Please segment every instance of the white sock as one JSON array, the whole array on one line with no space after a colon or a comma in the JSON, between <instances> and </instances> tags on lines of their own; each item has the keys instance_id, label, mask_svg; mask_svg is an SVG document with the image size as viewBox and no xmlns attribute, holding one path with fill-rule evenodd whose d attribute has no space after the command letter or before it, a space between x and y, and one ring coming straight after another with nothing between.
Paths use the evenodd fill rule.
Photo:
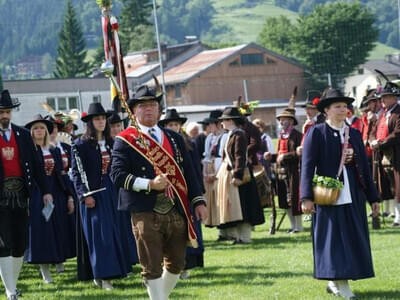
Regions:
<instances>
[{"instance_id":1,"label":"white sock","mask_svg":"<svg viewBox=\"0 0 400 300\"><path fill-rule=\"evenodd\" d=\"M13 257L9 256L7 257L0 257L0 274L6 291L7 297L10 297L11 295L15 295L16 285L16 281L14 280Z\"/></svg>"},{"instance_id":2,"label":"white sock","mask_svg":"<svg viewBox=\"0 0 400 300\"><path fill-rule=\"evenodd\" d=\"M21 270L23 263L23 256L19 257L13 257L13 273L15 284L17 285L18 280Z\"/></svg>"},{"instance_id":3,"label":"white sock","mask_svg":"<svg viewBox=\"0 0 400 300\"><path fill-rule=\"evenodd\" d=\"M144 279L147 290L150 300L165 300L168 298L166 297L165 296L163 290L163 280L160 276L160 278L154 279L152 280Z\"/></svg>"},{"instance_id":4,"label":"white sock","mask_svg":"<svg viewBox=\"0 0 400 300\"><path fill-rule=\"evenodd\" d=\"M302 217L302 215L297 215L299 216L294 216L295 220L296 228L296 230L301 231L303 231L303 227L302 220L303 222Z\"/></svg>"},{"instance_id":5,"label":"white sock","mask_svg":"<svg viewBox=\"0 0 400 300\"><path fill-rule=\"evenodd\" d=\"M355 296L354 295L351 290L348 283L348 280L338 280L340 281L336 281L336 283L338 287L341 297L342 296L346 298L350 298Z\"/></svg>"},{"instance_id":6,"label":"white sock","mask_svg":"<svg viewBox=\"0 0 400 300\"><path fill-rule=\"evenodd\" d=\"M395 213L395 207L397 203L396 203L395 199L392 199L388 201L389 203L389 214Z\"/></svg>"},{"instance_id":7,"label":"white sock","mask_svg":"<svg viewBox=\"0 0 400 300\"><path fill-rule=\"evenodd\" d=\"M396 223L400 223L400 203L396 203L395 206L395 217L394 222Z\"/></svg>"},{"instance_id":8,"label":"white sock","mask_svg":"<svg viewBox=\"0 0 400 300\"><path fill-rule=\"evenodd\" d=\"M175 274L171 273L167 270L164 268L162 276L163 283L163 287L164 295L165 299L168 299L169 296L172 291L176 285L178 281L179 277L179 274Z\"/></svg>"},{"instance_id":9,"label":"white sock","mask_svg":"<svg viewBox=\"0 0 400 300\"><path fill-rule=\"evenodd\" d=\"M295 230L296 228L296 223L295 218L292 213L292 209L291 208L287 208L289 209L286 209L287 215L289 219L291 226L291 230Z\"/></svg>"},{"instance_id":10,"label":"white sock","mask_svg":"<svg viewBox=\"0 0 400 300\"><path fill-rule=\"evenodd\" d=\"M390 203L389 201L391 200L384 200L384 212L388 214L390 214Z\"/></svg>"},{"instance_id":11,"label":"white sock","mask_svg":"<svg viewBox=\"0 0 400 300\"><path fill-rule=\"evenodd\" d=\"M47 283L52 283L53 281L50 271L50 265L48 264L40 264L40 269L42 276L43 280Z\"/></svg>"},{"instance_id":12,"label":"white sock","mask_svg":"<svg viewBox=\"0 0 400 300\"><path fill-rule=\"evenodd\" d=\"M249 243L251 242L251 235L252 227L250 223L245 222L238 224L239 238L242 242Z\"/></svg>"}]
</instances>

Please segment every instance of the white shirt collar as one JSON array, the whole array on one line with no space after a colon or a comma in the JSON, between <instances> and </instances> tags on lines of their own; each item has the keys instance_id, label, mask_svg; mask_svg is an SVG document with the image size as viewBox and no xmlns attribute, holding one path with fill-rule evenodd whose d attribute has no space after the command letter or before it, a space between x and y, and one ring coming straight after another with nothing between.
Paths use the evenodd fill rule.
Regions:
<instances>
[{"instance_id":1,"label":"white shirt collar","mask_svg":"<svg viewBox=\"0 0 400 300\"><path fill-rule=\"evenodd\" d=\"M138 122L139 127L143 133L147 134L149 133L149 129L153 128L155 131L155 133L154 133L159 141L162 141L162 131L158 125L156 123L156 125L152 127L148 127L144 125L143 125Z\"/></svg>"}]
</instances>

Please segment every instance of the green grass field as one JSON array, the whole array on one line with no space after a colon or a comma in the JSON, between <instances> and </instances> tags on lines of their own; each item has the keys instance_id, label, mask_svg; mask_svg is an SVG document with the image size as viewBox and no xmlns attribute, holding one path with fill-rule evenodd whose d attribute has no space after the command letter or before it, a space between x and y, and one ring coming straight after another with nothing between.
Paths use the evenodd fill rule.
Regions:
<instances>
[{"instance_id":1,"label":"green grass field","mask_svg":"<svg viewBox=\"0 0 400 300\"><path fill-rule=\"evenodd\" d=\"M285 233L289 226L286 217L280 229L275 235L268 235L268 224L256 227L251 245L232 245L228 242L215 242L218 232L214 229L204 228L203 232L205 240L205 268L192 270L190 279L180 280L170 299L332 299L336 299L325 292L326 282L312 279L312 254L310 234L310 222L304 222L306 232L293 235ZM66 263L66 272L57 276L52 268L55 284L44 284L40 278L38 270L35 266L25 264L18 287L22 290L24 299L146 299L147 295L139 274L140 270L138 266L134 266L134 273L128 278L113 281L115 289L109 292L94 287L92 282L76 282L75 259ZM354 293L358 295L360 299L400 299L400 262L398 257L400 246L400 229L393 229L389 227L391 220L386 219L386 225L380 230L371 231L371 241L376 277L372 279L363 280L350 283ZM266 209L266 216L269 221L270 210ZM278 220L283 211L278 210Z\"/></svg>"}]
</instances>

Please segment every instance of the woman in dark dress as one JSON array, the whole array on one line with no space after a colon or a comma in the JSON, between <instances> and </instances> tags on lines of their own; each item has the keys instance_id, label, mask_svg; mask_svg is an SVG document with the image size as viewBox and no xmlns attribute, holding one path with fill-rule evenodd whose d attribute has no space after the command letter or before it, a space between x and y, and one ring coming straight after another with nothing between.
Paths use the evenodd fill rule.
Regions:
<instances>
[{"instance_id":1,"label":"woman in dark dress","mask_svg":"<svg viewBox=\"0 0 400 300\"><path fill-rule=\"evenodd\" d=\"M66 233L68 214L72 214L74 210L74 204L71 191L65 185L61 178L62 168L62 160L60 150L50 144L50 134L54 128L52 122L44 119L39 115L33 120L24 126L31 130L32 137L35 144L46 175L46 183L52 191L53 199L54 209L50 218L47 222L42 214L43 205L42 196L38 188L36 190L30 202L29 245L26 255L26 260L28 263L39 264L42 277L45 283L52 283L53 281L50 272L50 264L62 264L68 256L67 250Z\"/></svg>"},{"instance_id":2,"label":"woman in dark dress","mask_svg":"<svg viewBox=\"0 0 400 300\"><path fill-rule=\"evenodd\" d=\"M191 159L193 167L193 171L199 179L198 181L204 193L204 188L202 178L200 157L198 153L194 142L191 141L189 137L182 129L183 124L187 121L187 118L179 116L178 112L174 109L168 109L164 118L165 119L160 120L158 124L160 126L174 131L181 134L184 138L186 147ZM198 248L188 247L187 246L184 271L180 274L181 279L187 279L190 275L188 270L192 269L196 267L204 267L204 248L202 235L201 222L195 218L194 223L196 234L198 238Z\"/></svg>"},{"instance_id":3,"label":"woman in dark dress","mask_svg":"<svg viewBox=\"0 0 400 300\"><path fill-rule=\"evenodd\" d=\"M95 285L107 290L113 289L109 279L125 277L131 269L128 241L127 237L122 235L128 231L121 226L120 214L116 210L118 191L110 179L109 174L111 162L111 152L113 141L110 136L110 130L106 119L110 114L106 112L100 103L91 103L87 115L81 118L86 124L86 131L82 137L74 141L72 152L72 176L77 195L80 202L79 206L84 234L87 244Z\"/></svg>"},{"instance_id":4,"label":"woman in dark dress","mask_svg":"<svg viewBox=\"0 0 400 300\"><path fill-rule=\"evenodd\" d=\"M369 201L372 206L373 214L377 215L379 208L379 197L375 186L372 180L364 147L360 133L346 124L347 105L355 100L344 96L339 90L327 89L318 104L319 111L327 115L327 121L310 128L306 135L303 147L301 183L300 188L303 213L313 213L313 227L312 231L313 241L314 267L314 278L328 281L327 291L341 297L348 298L354 298L347 281L374 277L365 202ZM345 184L336 204L324 206L314 205L313 200L312 180L315 173L321 176L336 178L339 168L343 145L347 135L349 137L346 152L344 167L339 179Z\"/></svg>"},{"instance_id":5,"label":"woman in dark dress","mask_svg":"<svg viewBox=\"0 0 400 300\"><path fill-rule=\"evenodd\" d=\"M263 224L265 221L258 194L257 187L252 171L251 165L247 161L247 141L245 133L240 127L244 121L243 117L239 112L237 107L227 107L219 119L222 120L223 127L228 131L228 135L224 150L223 161L217 175L218 181L217 194L220 210L220 228L229 228L228 235L235 239L234 243L242 243L247 244L251 242L251 236L252 226ZM249 182L243 182L245 176L246 168L249 172Z\"/></svg>"}]
</instances>

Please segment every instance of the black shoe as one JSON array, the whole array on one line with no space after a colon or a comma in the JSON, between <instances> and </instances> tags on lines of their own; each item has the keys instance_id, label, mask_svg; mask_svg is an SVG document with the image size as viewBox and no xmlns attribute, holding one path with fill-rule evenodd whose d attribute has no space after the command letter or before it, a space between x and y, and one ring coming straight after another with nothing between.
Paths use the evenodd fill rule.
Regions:
<instances>
[{"instance_id":1,"label":"black shoe","mask_svg":"<svg viewBox=\"0 0 400 300\"><path fill-rule=\"evenodd\" d=\"M220 242L230 240L226 237L219 236L217 240L215 241Z\"/></svg>"},{"instance_id":2,"label":"black shoe","mask_svg":"<svg viewBox=\"0 0 400 300\"><path fill-rule=\"evenodd\" d=\"M388 217L389 215L389 213L385 212L381 215L383 215L383 217ZM372 217L372 212L371 215Z\"/></svg>"},{"instance_id":3,"label":"black shoe","mask_svg":"<svg viewBox=\"0 0 400 300\"><path fill-rule=\"evenodd\" d=\"M391 225L391 227L400 227L400 224L396 222L393 222Z\"/></svg>"},{"instance_id":4,"label":"black shoe","mask_svg":"<svg viewBox=\"0 0 400 300\"><path fill-rule=\"evenodd\" d=\"M286 229L286 233L291 233L295 230L292 229L288 229L287 231Z\"/></svg>"},{"instance_id":5,"label":"black shoe","mask_svg":"<svg viewBox=\"0 0 400 300\"><path fill-rule=\"evenodd\" d=\"M17 297L22 297L22 292L18 289L17 290L16 288L15 293Z\"/></svg>"},{"instance_id":6,"label":"black shoe","mask_svg":"<svg viewBox=\"0 0 400 300\"><path fill-rule=\"evenodd\" d=\"M242 244L244 243L240 240L235 240L231 243L233 244L231 245Z\"/></svg>"}]
</instances>

